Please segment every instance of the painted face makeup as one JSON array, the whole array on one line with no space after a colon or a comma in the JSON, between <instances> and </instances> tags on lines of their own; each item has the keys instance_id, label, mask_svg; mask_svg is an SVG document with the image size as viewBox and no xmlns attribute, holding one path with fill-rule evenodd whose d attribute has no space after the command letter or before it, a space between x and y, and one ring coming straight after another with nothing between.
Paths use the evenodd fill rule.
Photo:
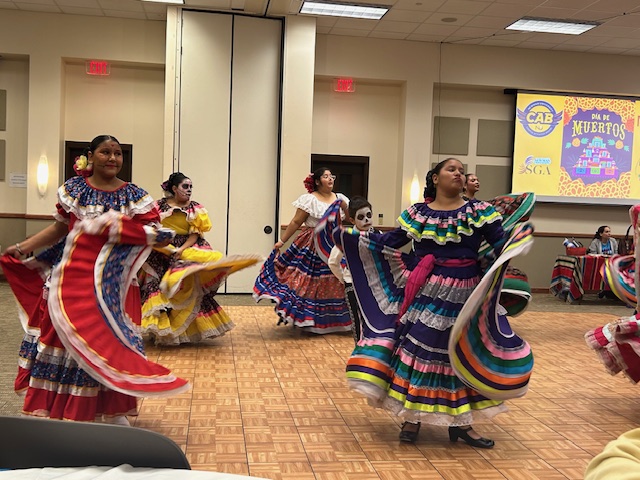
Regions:
<instances>
[{"instance_id":1,"label":"painted face makeup","mask_svg":"<svg viewBox=\"0 0 640 480\"><path fill-rule=\"evenodd\" d=\"M176 199L180 201L190 200L191 195L193 186L190 180L186 179L182 181L182 183L177 186L175 191Z\"/></svg>"},{"instance_id":2,"label":"painted face makeup","mask_svg":"<svg viewBox=\"0 0 640 480\"><path fill-rule=\"evenodd\" d=\"M361 231L368 231L372 226L372 210L368 207L364 207L356 211L355 217L354 219L354 223L357 229Z\"/></svg>"}]
</instances>

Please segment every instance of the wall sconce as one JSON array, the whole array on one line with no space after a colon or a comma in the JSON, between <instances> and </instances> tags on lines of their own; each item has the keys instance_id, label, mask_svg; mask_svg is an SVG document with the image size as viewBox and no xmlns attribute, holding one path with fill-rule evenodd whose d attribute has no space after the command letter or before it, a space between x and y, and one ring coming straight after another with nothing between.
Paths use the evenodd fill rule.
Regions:
<instances>
[{"instance_id":1,"label":"wall sconce","mask_svg":"<svg viewBox=\"0 0 640 480\"><path fill-rule=\"evenodd\" d=\"M48 160L46 155L41 155L37 168L36 177L38 191L41 196L43 196L46 194L49 178L49 171Z\"/></svg>"},{"instance_id":2,"label":"wall sconce","mask_svg":"<svg viewBox=\"0 0 640 480\"><path fill-rule=\"evenodd\" d=\"M418 203L420 199L420 182L416 172L414 173L410 188L410 202L412 205Z\"/></svg>"}]
</instances>

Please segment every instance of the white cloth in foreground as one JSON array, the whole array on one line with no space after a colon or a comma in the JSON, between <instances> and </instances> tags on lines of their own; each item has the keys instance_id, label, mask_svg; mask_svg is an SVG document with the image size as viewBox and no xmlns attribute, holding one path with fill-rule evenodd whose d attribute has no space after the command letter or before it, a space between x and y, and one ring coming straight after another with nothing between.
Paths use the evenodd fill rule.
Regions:
<instances>
[{"instance_id":1,"label":"white cloth in foreground","mask_svg":"<svg viewBox=\"0 0 640 480\"><path fill-rule=\"evenodd\" d=\"M126 464L115 467L51 467L13 470L0 471L0 480L103 480L235 480L259 480L259 477L251 477L226 473L163 468L137 468Z\"/></svg>"}]
</instances>

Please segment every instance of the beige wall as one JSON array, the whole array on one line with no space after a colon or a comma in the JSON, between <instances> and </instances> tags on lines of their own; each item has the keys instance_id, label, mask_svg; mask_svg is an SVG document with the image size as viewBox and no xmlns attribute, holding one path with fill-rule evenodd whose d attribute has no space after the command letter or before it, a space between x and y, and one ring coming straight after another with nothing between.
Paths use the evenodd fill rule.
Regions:
<instances>
[{"instance_id":1,"label":"beige wall","mask_svg":"<svg viewBox=\"0 0 640 480\"><path fill-rule=\"evenodd\" d=\"M27 99L28 111L28 135L26 139L26 158L22 159L22 168L28 175L29 187L26 194L26 204L22 213L37 214L49 214L55 201L56 172L59 172L63 138L67 137L64 128L65 111L64 106L64 64L66 60L79 59L101 59L123 64L134 64L141 67L152 66L156 68L164 64L165 47L165 22L73 15L64 15L3 10L0 20L0 53L5 54L29 56L29 73ZM103 132L103 116L105 109L112 112L126 108L119 104L117 98L105 99L103 108L99 111L83 111L87 130L92 130L88 140ZM42 198L35 187L35 174L39 157L44 154L48 156L51 175L47 194ZM155 179L155 174L147 181L146 172L135 171L135 181L144 185ZM162 131L161 126L156 138L161 139ZM126 124L127 120L123 115L122 122ZM127 131L125 137L133 138ZM25 142L24 137L15 140ZM145 128L141 123L136 128Z\"/></svg>"},{"instance_id":2,"label":"beige wall","mask_svg":"<svg viewBox=\"0 0 640 480\"><path fill-rule=\"evenodd\" d=\"M6 213L20 213L25 212L27 189L10 187L9 177L11 173L26 174L26 169L28 126L28 99L29 77L29 65L27 57L13 58L9 57L0 59L0 89L7 91L6 131L0 131L0 139L6 140L6 158L5 181L0 181L0 211ZM5 244L2 239L0 232L0 243Z\"/></svg>"},{"instance_id":3,"label":"beige wall","mask_svg":"<svg viewBox=\"0 0 640 480\"><path fill-rule=\"evenodd\" d=\"M66 63L64 70L64 112L63 131L65 140L87 142L99 134L113 134L121 143L133 144L132 180L146 190L155 198L160 198L162 193L160 186L163 180L161 165L163 153L164 77L164 68L160 66L139 67L126 64L112 64L111 74L108 78L86 76L84 64Z\"/></svg>"},{"instance_id":4,"label":"beige wall","mask_svg":"<svg viewBox=\"0 0 640 480\"><path fill-rule=\"evenodd\" d=\"M464 109L470 117L483 117L490 109L498 120L513 118L494 94L502 88L521 88L632 95L637 93L635 80L640 75L640 64L631 57L460 45L449 45L337 36L315 35L315 19L291 16L286 23L284 62L282 151L280 200L283 211L290 212L290 202L301 193L301 179L307 172L310 152L322 148L361 151L373 145L399 160L383 184L378 185L380 173L372 172L371 196L376 210L392 208L392 219L409 201L409 186L415 171L422 180L430 162L432 115ZM3 213L10 209L30 214L49 214L55 199L55 179L51 180L48 194L42 199L35 188L35 169L41 154L49 156L51 172L58 172L63 139L78 135L90 137L103 132L106 123L123 142L135 143L134 180L158 196L157 184L172 163L173 143L166 138L174 123L167 99L154 103L160 88L158 75L172 46L165 39L174 35L176 24L137 20L24 12L4 10L0 18L0 53L28 57L28 79L23 65L18 67L16 93L23 89L27 133L6 132L7 140L15 134L19 144L16 168L22 167L29 175L29 187L21 201L17 196L5 202L7 193L0 192ZM326 116L334 109L329 97L314 96L314 78L327 78L350 75L363 85L393 90L392 101L381 110L398 111L396 118L382 119L394 133L376 141L355 134L352 143L339 141L330 128L322 134L320 119L328 124L335 120ZM627 220L626 208L540 205L533 216L539 231L591 234L597 224L610 223L615 233L623 233ZM110 99L89 99L97 89L81 84L77 67L64 66L70 62L92 58L107 59L115 65L116 73L126 75L107 89ZM434 87L439 84L459 86L459 91L434 98ZM106 110L82 112L82 98L96 108L104 100ZM365 101L364 106L379 115L379 98ZM472 101L475 91L493 91L478 102ZM554 251L532 252L547 261ZM592 75L594 64L608 75ZM503 163L504 159L470 159L485 162ZM0 72L0 80L8 83L7 74ZM157 111L165 119L153 122ZM166 76L174 74L175 61Z\"/></svg>"},{"instance_id":5,"label":"beige wall","mask_svg":"<svg viewBox=\"0 0 640 480\"><path fill-rule=\"evenodd\" d=\"M320 154L360 155L369 157L369 200L373 206L376 219L381 212L384 216L385 225L394 225L395 219L402 207L396 203L395 193L397 181L396 166L401 159L399 155L399 145L402 139L402 133L400 120L401 114L402 89L400 85L359 82L355 93L349 94L332 92L332 79L317 78L315 82L313 120L312 153Z\"/></svg>"}]
</instances>

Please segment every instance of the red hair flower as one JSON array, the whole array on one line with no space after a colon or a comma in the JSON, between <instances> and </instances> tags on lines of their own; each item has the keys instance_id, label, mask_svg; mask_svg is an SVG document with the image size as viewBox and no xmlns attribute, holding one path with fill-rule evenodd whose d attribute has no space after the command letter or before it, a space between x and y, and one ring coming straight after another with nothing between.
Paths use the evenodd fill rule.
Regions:
<instances>
[{"instance_id":1,"label":"red hair flower","mask_svg":"<svg viewBox=\"0 0 640 480\"><path fill-rule=\"evenodd\" d=\"M315 181L313 173L311 173L304 179L303 183L308 193L312 193L315 189Z\"/></svg>"}]
</instances>

